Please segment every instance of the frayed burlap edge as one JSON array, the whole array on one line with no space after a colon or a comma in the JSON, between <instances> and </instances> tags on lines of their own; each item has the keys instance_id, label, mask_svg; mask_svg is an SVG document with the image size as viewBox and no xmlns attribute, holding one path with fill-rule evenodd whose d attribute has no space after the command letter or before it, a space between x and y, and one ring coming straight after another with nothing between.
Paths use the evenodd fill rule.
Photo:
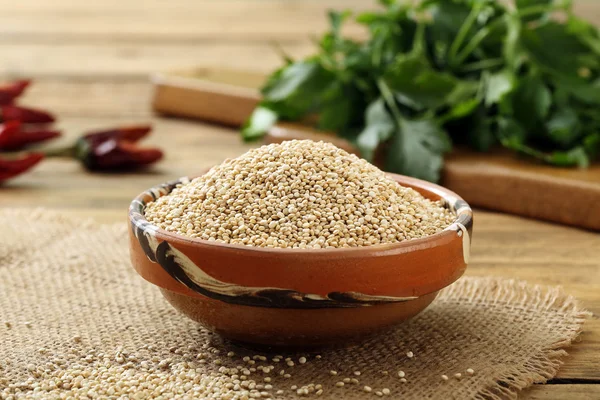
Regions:
<instances>
[{"instance_id":1,"label":"frayed burlap edge","mask_svg":"<svg viewBox=\"0 0 600 400\"><path fill-rule=\"evenodd\" d=\"M470 301L488 301L500 303L525 304L538 310L558 310L565 313L571 321L571 337L556 342L542 349L543 353L537 358L522 366L515 366L501 375L494 384L480 392L477 398L495 400L516 399L519 392L535 384L542 384L555 377L560 367L564 364L563 360L568 354L565 348L570 347L583 331L583 327L586 320L592 317L592 313L584 309L579 301L572 296L565 293L561 286L553 287L542 285L533 285L521 280L498 278L475 278L467 277L462 280L463 285L453 285L443 290L438 298L461 298Z\"/></svg>"}]
</instances>

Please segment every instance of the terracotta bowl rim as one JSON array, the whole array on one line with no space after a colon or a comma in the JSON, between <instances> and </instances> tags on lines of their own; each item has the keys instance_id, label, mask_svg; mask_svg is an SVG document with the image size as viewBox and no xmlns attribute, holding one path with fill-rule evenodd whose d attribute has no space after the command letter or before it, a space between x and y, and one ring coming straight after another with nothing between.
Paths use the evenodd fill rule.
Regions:
<instances>
[{"instance_id":1,"label":"terracotta bowl rim","mask_svg":"<svg viewBox=\"0 0 600 400\"><path fill-rule=\"evenodd\" d=\"M167 241L180 241L191 245L208 246L242 252L278 255L332 255L386 252L437 241L441 236L449 232L455 232L457 224L470 230L473 220L471 208L465 200L457 194L439 185L419 179L403 175L385 172L388 176L401 185L420 189L430 194L439 196L444 202L446 207L450 209L457 217L448 227L438 233L421 238L402 241L395 243L343 248L306 249L300 248L278 248L256 247L234 244L189 237L165 230L149 222L145 217L144 211L145 205L145 197L149 195L156 199L170 193L176 184L201 176L209 170L191 178L186 177L156 185L138 195L130 204L128 215L131 223L144 230L152 229L154 235L159 239ZM154 193L160 193L159 197Z\"/></svg>"}]
</instances>

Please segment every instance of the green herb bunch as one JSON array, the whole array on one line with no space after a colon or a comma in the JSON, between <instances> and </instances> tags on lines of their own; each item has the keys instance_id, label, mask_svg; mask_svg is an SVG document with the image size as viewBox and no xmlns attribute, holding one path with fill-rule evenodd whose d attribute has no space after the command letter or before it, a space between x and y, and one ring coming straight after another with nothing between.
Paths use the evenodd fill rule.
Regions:
<instances>
[{"instance_id":1,"label":"green herb bunch","mask_svg":"<svg viewBox=\"0 0 600 400\"><path fill-rule=\"evenodd\" d=\"M259 139L277 120L315 122L318 129L334 132L357 146L365 159L372 161L376 154L382 159L386 170L433 181L439 181L444 154L451 150L453 143L467 145L479 151L501 146L551 165L585 167L600 155L600 35L598 29L573 14L571 1L533 0L516 0L516 4L508 5L492 0L426 0L417 5L388 0L381 0L383 10L358 14L357 22L366 26L370 33L368 40L361 42L345 38L340 33L341 24L350 16L350 12L329 12L331 30L319 40L319 53L300 62L286 58L286 64L270 76L262 89L263 99L243 128L242 133L245 140Z\"/></svg>"}]
</instances>

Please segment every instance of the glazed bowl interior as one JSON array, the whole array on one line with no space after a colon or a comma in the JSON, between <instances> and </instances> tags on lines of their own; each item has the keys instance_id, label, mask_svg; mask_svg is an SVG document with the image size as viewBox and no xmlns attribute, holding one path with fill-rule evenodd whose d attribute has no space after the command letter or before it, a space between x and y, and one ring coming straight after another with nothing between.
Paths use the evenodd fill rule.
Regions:
<instances>
[{"instance_id":1,"label":"glazed bowl interior","mask_svg":"<svg viewBox=\"0 0 600 400\"><path fill-rule=\"evenodd\" d=\"M129 213L131 254L133 266L143 278L158 286L167 300L177 309L189 317L230 338L269 345L299 345L328 343L342 337L349 337L374 332L417 314L433 300L439 290L451 284L463 274L469 259L472 218L471 208L459 196L437 185L404 176L389 174L396 182L416 190L430 200L441 200L456 216L455 222L441 232L427 237L391 244L335 249L290 249L243 246L186 237L159 228L144 219L144 205L169 193L177 184L189 182L188 178L157 186L143 193L132 202Z\"/></svg>"}]
</instances>

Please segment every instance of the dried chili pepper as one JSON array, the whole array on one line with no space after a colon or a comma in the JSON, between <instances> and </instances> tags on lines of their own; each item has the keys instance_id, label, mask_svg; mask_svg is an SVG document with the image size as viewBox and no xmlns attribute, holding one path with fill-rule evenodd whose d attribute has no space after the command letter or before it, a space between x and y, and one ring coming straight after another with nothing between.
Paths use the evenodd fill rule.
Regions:
<instances>
[{"instance_id":1,"label":"dried chili pepper","mask_svg":"<svg viewBox=\"0 0 600 400\"><path fill-rule=\"evenodd\" d=\"M35 109L12 105L6 105L0 106L0 120L4 122L16 120L26 123L49 123L54 122L55 119L53 115L46 111Z\"/></svg>"},{"instance_id":2,"label":"dried chili pepper","mask_svg":"<svg viewBox=\"0 0 600 400\"><path fill-rule=\"evenodd\" d=\"M0 105L11 104L14 100L16 98L21 95L28 86L29 86L30 82L29 80L19 80L0 86Z\"/></svg>"},{"instance_id":3,"label":"dried chili pepper","mask_svg":"<svg viewBox=\"0 0 600 400\"><path fill-rule=\"evenodd\" d=\"M52 130L37 129L29 130L24 128L21 122L17 121L9 121L0 126L0 151L9 151L18 150L30 144L34 144L53 139L61 135L60 131Z\"/></svg>"},{"instance_id":4,"label":"dried chili pepper","mask_svg":"<svg viewBox=\"0 0 600 400\"><path fill-rule=\"evenodd\" d=\"M93 171L111 171L136 169L159 161L163 156L163 152L156 148L141 148L137 146L137 142L149 134L152 128L146 125L142 126L122 127L104 131L93 132L80 137L73 146L65 149L59 149L47 153L48 156L54 156L71 157L80 160L87 169Z\"/></svg>"},{"instance_id":5,"label":"dried chili pepper","mask_svg":"<svg viewBox=\"0 0 600 400\"><path fill-rule=\"evenodd\" d=\"M37 164L44 158L44 154L40 153L31 153L24 156L18 158L12 159L0 158L0 183L9 179L17 176L27 171L33 167Z\"/></svg>"}]
</instances>

